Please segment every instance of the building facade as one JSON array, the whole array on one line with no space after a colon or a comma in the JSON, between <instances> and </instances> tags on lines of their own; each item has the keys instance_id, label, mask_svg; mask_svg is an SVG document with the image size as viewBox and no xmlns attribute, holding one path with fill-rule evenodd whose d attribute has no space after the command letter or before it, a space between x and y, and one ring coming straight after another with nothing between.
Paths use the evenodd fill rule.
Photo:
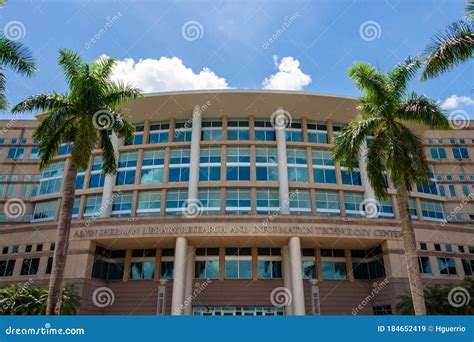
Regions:
<instances>
[{"instance_id":1,"label":"building facade","mask_svg":"<svg viewBox=\"0 0 474 342\"><path fill-rule=\"evenodd\" d=\"M290 92L225 90L153 94L127 103L121 110L137 128L132 141L124 141L111 134L118 161L118 172L114 175L103 175L100 149L95 149L87 169L78 172L69 250L66 268L66 281L73 284L81 297L80 314L215 315L352 315L393 314L399 297L409 288L395 191L388 180L389 201L376 199L365 174L365 154L361 153L358 167L352 170L333 162L329 149L331 142L346 124L358 115L354 99L327 95ZM20 120L0 121L0 249L0 284L29 282L34 286L46 286L51 271L64 175L71 146L61 145L56 161L42 171L38 170L38 147L31 135L38 120ZM468 122L455 129L444 131L425 131L413 126L423 139L432 172L429 184L412 185L410 203L424 284L455 284L472 275L474 266L474 160L474 127Z\"/></svg>"}]
</instances>

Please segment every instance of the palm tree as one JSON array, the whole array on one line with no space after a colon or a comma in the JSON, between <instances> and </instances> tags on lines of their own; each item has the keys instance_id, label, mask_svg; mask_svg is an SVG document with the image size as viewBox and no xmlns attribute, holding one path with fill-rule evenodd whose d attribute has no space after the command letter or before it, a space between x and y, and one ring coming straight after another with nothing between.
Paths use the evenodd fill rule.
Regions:
<instances>
[{"instance_id":1,"label":"palm tree","mask_svg":"<svg viewBox=\"0 0 474 342\"><path fill-rule=\"evenodd\" d=\"M474 298L474 281L472 278L466 277L461 284L446 286L435 285L427 288L424 290L424 294L426 301L427 313L430 315L474 315L474 300L470 298ZM411 295L407 293L399 297L399 301L396 306L396 310L397 314L406 315L413 315L413 307ZM460 286L470 295L465 297L468 301L459 307L455 307L449 303L449 294L451 290L456 291Z\"/></svg>"},{"instance_id":2,"label":"palm tree","mask_svg":"<svg viewBox=\"0 0 474 342\"><path fill-rule=\"evenodd\" d=\"M36 71L35 63L31 55L30 51L19 42L11 40L4 36L0 36L0 110L4 110L8 105L5 92L6 92L6 77L4 73L4 68L9 68L15 72L24 75L29 76L33 75Z\"/></svg>"},{"instance_id":3,"label":"palm tree","mask_svg":"<svg viewBox=\"0 0 474 342\"><path fill-rule=\"evenodd\" d=\"M65 95L54 92L34 95L27 98L12 109L13 113L28 111L42 111L41 121L34 133L34 138L38 139L41 152L39 165L41 169L53 162L61 144L68 143L73 145L67 164L57 230L56 246L49 288L48 304L46 314L60 314L61 285L63 278L68 246L77 172L78 169L86 169L93 149L96 144L100 146L103 159L103 173L112 174L116 172L116 162L113 148L109 135L111 129L119 138L132 139L134 128L120 113L116 108L127 100L139 97L141 93L139 89L120 83L115 83L110 80L111 73L116 60L106 57L100 58L90 64L83 62L78 54L73 51L64 49L59 51L59 63L65 76L69 89L69 93Z\"/></svg>"},{"instance_id":4,"label":"palm tree","mask_svg":"<svg viewBox=\"0 0 474 342\"><path fill-rule=\"evenodd\" d=\"M453 23L447 27L445 34L438 34L432 41L431 45L425 50L424 57L425 68L421 76L422 80L433 78L472 58L474 46L474 36L472 19L474 21L474 0L469 0L465 11L470 15L466 18Z\"/></svg>"},{"instance_id":5,"label":"palm tree","mask_svg":"<svg viewBox=\"0 0 474 342\"><path fill-rule=\"evenodd\" d=\"M353 63L347 74L354 82L363 95L357 101L358 108L362 116L361 120L352 120L339 136L335 137L332 150L335 161L344 163L351 170L368 138L373 139L367 150L367 176L377 198L386 200L388 196L385 180L385 171L397 191L397 200L399 209L409 282L414 304L415 314L420 315L426 314L421 277L419 272L414 231L408 204L408 187L414 184L427 183L429 170L420 138L405 124L409 123L425 125L432 129L443 129L449 127L448 121L436 103L427 97L407 92L407 84L415 75L420 66L419 62L409 58L402 64L398 65L389 72L382 73L367 63Z\"/></svg>"},{"instance_id":6,"label":"palm tree","mask_svg":"<svg viewBox=\"0 0 474 342\"><path fill-rule=\"evenodd\" d=\"M10 284L0 288L0 315L43 315L46 311L48 292L46 288L38 287L32 287L27 283L23 285L19 284ZM62 299L61 314L66 315L76 315L79 306L80 298L72 285L64 284L62 292Z\"/></svg>"}]
</instances>

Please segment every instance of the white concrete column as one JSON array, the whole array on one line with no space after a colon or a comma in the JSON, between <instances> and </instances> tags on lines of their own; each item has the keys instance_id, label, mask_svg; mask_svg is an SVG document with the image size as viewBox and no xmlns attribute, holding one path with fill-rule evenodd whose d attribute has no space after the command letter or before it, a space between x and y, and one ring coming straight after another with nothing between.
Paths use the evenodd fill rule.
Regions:
<instances>
[{"instance_id":1,"label":"white concrete column","mask_svg":"<svg viewBox=\"0 0 474 342\"><path fill-rule=\"evenodd\" d=\"M289 250L290 261L291 275L291 281L293 300L293 315L305 315L306 311L305 312L304 289L303 284L302 265L301 248L300 237L291 237L288 244Z\"/></svg>"},{"instance_id":2,"label":"white concrete column","mask_svg":"<svg viewBox=\"0 0 474 342\"><path fill-rule=\"evenodd\" d=\"M200 153L201 128L202 124L202 118L201 111L199 106L195 106L193 110L192 125L192 134L190 154L190 168L189 172L188 195L188 199L190 203L198 200L198 189L199 175Z\"/></svg>"},{"instance_id":3,"label":"white concrete column","mask_svg":"<svg viewBox=\"0 0 474 342\"><path fill-rule=\"evenodd\" d=\"M376 198L374 191L370 184L368 180L367 171L367 143L368 142L364 141L361 146L359 154L359 168L361 179L362 186L364 187L364 200L370 200L373 204ZM358 113L357 118L358 120L362 120L362 116ZM377 216L368 215L368 218L372 217L372 218Z\"/></svg>"},{"instance_id":4,"label":"white concrete column","mask_svg":"<svg viewBox=\"0 0 474 342\"><path fill-rule=\"evenodd\" d=\"M176 241L174 261L173 274L173 285L172 302L171 315L183 315L184 307L184 302L185 282L187 246L187 242L186 238L182 237L177 237Z\"/></svg>"},{"instance_id":5,"label":"white concrete column","mask_svg":"<svg viewBox=\"0 0 474 342\"><path fill-rule=\"evenodd\" d=\"M113 200L113 187L115 186L117 174L106 174L105 176L102 196L100 216L102 218L109 217L111 216ZM124 141L123 139L118 137L113 131L111 137L111 141L114 151L115 159L118 166L119 159L119 147L123 145Z\"/></svg>"},{"instance_id":6,"label":"white concrete column","mask_svg":"<svg viewBox=\"0 0 474 342\"><path fill-rule=\"evenodd\" d=\"M185 305L184 314L188 316L192 315L192 304L193 286L194 274L195 254L195 250L193 246L188 246L187 250L186 265L186 270L185 281L186 279L185 288L184 301Z\"/></svg>"},{"instance_id":7,"label":"white concrete column","mask_svg":"<svg viewBox=\"0 0 474 342\"><path fill-rule=\"evenodd\" d=\"M291 273L290 258L288 248L288 246L284 246L281 248L282 260L282 269L283 273L284 287L287 288L292 294L291 279ZM285 306L285 314L288 315L293 315L292 301L287 306Z\"/></svg>"},{"instance_id":8,"label":"white concrete column","mask_svg":"<svg viewBox=\"0 0 474 342\"><path fill-rule=\"evenodd\" d=\"M290 214L289 195L288 174L287 163L286 138L286 121L283 116L286 116L286 112L280 107L276 112L272 114L273 124L275 130L277 146L278 179L279 183L279 192L280 214L288 215Z\"/></svg>"}]
</instances>

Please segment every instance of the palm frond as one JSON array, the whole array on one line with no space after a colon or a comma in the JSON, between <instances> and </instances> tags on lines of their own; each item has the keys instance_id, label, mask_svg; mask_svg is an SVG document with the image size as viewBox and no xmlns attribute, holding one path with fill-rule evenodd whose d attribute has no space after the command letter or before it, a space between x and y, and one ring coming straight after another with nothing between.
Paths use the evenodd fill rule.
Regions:
<instances>
[{"instance_id":1,"label":"palm frond","mask_svg":"<svg viewBox=\"0 0 474 342\"><path fill-rule=\"evenodd\" d=\"M117 167L115 154L113 146L107 130L101 130L99 134L100 138L102 153L103 166L102 167L104 173L109 174L115 174Z\"/></svg>"},{"instance_id":2,"label":"palm frond","mask_svg":"<svg viewBox=\"0 0 474 342\"><path fill-rule=\"evenodd\" d=\"M406 90L408 82L413 79L417 72L421 66L421 61L417 58L413 58L409 56L404 62L398 65L388 73L388 77L390 78L392 86L392 90L395 96L404 94Z\"/></svg>"},{"instance_id":3,"label":"palm frond","mask_svg":"<svg viewBox=\"0 0 474 342\"><path fill-rule=\"evenodd\" d=\"M7 99L5 95L6 87L6 77L4 73L3 74L3 69L0 68L0 111L5 109L8 105L8 103Z\"/></svg>"},{"instance_id":4,"label":"palm frond","mask_svg":"<svg viewBox=\"0 0 474 342\"><path fill-rule=\"evenodd\" d=\"M68 107L70 106L67 96L54 92L51 93L44 93L31 96L14 106L11 110L12 113L16 113L30 111L53 111L57 109Z\"/></svg>"},{"instance_id":5,"label":"palm frond","mask_svg":"<svg viewBox=\"0 0 474 342\"><path fill-rule=\"evenodd\" d=\"M140 89L121 82L109 82L107 85L107 94L104 101L106 103L111 107L115 107L130 99L134 99L138 98L142 96L142 92Z\"/></svg>"},{"instance_id":6,"label":"palm frond","mask_svg":"<svg viewBox=\"0 0 474 342\"><path fill-rule=\"evenodd\" d=\"M412 122L427 126L432 129L449 129L449 122L448 120L437 103L423 95L417 95L416 93L412 92L406 102L401 105L399 109L395 114L398 119L409 122Z\"/></svg>"},{"instance_id":7,"label":"palm frond","mask_svg":"<svg viewBox=\"0 0 474 342\"><path fill-rule=\"evenodd\" d=\"M376 99L380 103L384 101L387 98L388 94L385 88L386 82L383 75L371 65L367 63L356 62L351 65L348 71L348 75L355 83L357 88L364 94L368 97Z\"/></svg>"},{"instance_id":8,"label":"palm frond","mask_svg":"<svg viewBox=\"0 0 474 342\"><path fill-rule=\"evenodd\" d=\"M471 21L461 20L450 25L444 34L438 34L434 39L429 47L425 50L425 68L420 79L426 80L437 76L470 59L472 56L474 45L474 33Z\"/></svg>"},{"instance_id":9,"label":"palm frond","mask_svg":"<svg viewBox=\"0 0 474 342\"><path fill-rule=\"evenodd\" d=\"M388 194L385 181L384 164L385 155L389 150L387 143L388 140L386 135L382 129L374 138L374 139L367 149L367 177L371 186L372 187L377 198L384 199L388 199Z\"/></svg>"},{"instance_id":10,"label":"palm frond","mask_svg":"<svg viewBox=\"0 0 474 342\"><path fill-rule=\"evenodd\" d=\"M93 62L92 66L92 70L94 74L95 74L100 78L105 79L103 80L108 80L112 73L113 67L116 64L117 60L116 58L112 58L103 56Z\"/></svg>"},{"instance_id":11,"label":"palm frond","mask_svg":"<svg viewBox=\"0 0 474 342\"><path fill-rule=\"evenodd\" d=\"M62 69L67 82L71 89L80 74L80 69L82 61L79 55L75 51L68 49L60 49L59 52L60 56L58 60L58 64L60 65Z\"/></svg>"},{"instance_id":12,"label":"palm frond","mask_svg":"<svg viewBox=\"0 0 474 342\"><path fill-rule=\"evenodd\" d=\"M31 76L37 71L34 60L31 53L29 49L19 42L11 40L1 35L0 40L0 66L9 68L16 72L27 76Z\"/></svg>"}]
</instances>

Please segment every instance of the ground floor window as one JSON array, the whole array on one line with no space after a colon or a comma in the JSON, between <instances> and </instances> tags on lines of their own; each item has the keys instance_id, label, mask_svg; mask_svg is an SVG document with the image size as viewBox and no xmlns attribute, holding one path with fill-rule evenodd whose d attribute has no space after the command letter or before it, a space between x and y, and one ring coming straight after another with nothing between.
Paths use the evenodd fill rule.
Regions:
<instances>
[{"instance_id":1,"label":"ground floor window","mask_svg":"<svg viewBox=\"0 0 474 342\"><path fill-rule=\"evenodd\" d=\"M173 279L174 255L174 249L172 248L167 248L162 250L161 262L160 267L160 279Z\"/></svg>"},{"instance_id":2,"label":"ground floor window","mask_svg":"<svg viewBox=\"0 0 474 342\"><path fill-rule=\"evenodd\" d=\"M315 254L315 250L310 248L303 248L302 251L302 256L303 278L306 279L317 279L317 271Z\"/></svg>"},{"instance_id":3,"label":"ground floor window","mask_svg":"<svg viewBox=\"0 0 474 342\"><path fill-rule=\"evenodd\" d=\"M452 258L437 257L438 262L438 266L440 271L440 274L449 275L455 275L457 274L455 264L455 260Z\"/></svg>"},{"instance_id":4,"label":"ground floor window","mask_svg":"<svg viewBox=\"0 0 474 342\"><path fill-rule=\"evenodd\" d=\"M373 309L373 314L376 315L392 315L392 312L391 305L382 305L378 306L374 306Z\"/></svg>"},{"instance_id":5,"label":"ground floor window","mask_svg":"<svg viewBox=\"0 0 474 342\"><path fill-rule=\"evenodd\" d=\"M195 267L195 278L202 279L219 279L219 248L196 248Z\"/></svg>"},{"instance_id":6,"label":"ground floor window","mask_svg":"<svg viewBox=\"0 0 474 342\"><path fill-rule=\"evenodd\" d=\"M23 262L21 270L20 275L36 275L38 271L39 267L40 258L34 258L32 259L24 259Z\"/></svg>"},{"instance_id":7,"label":"ground floor window","mask_svg":"<svg viewBox=\"0 0 474 342\"><path fill-rule=\"evenodd\" d=\"M258 279L267 279L282 278L282 261L281 252L280 248L258 248Z\"/></svg>"},{"instance_id":8,"label":"ground floor window","mask_svg":"<svg viewBox=\"0 0 474 342\"><path fill-rule=\"evenodd\" d=\"M135 280L153 280L155 272L155 265L156 249L140 249L138 250L133 250L130 270L130 279Z\"/></svg>"},{"instance_id":9,"label":"ground floor window","mask_svg":"<svg viewBox=\"0 0 474 342\"><path fill-rule=\"evenodd\" d=\"M197 316L275 316L284 314L284 309L276 307L193 307L193 314Z\"/></svg>"},{"instance_id":10,"label":"ground floor window","mask_svg":"<svg viewBox=\"0 0 474 342\"><path fill-rule=\"evenodd\" d=\"M344 250L338 249L321 249L322 265L323 275L323 279L328 280L342 280L346 279L347 275L346 268L346 260Z\"/></svg>"},{"instance_id":11,"label":"ground floor window","mask_svg":"<svg viewBox=\"0 0 474 342\"><path fill-rule=\"evenodd\" d=\"M226 248L225 263L225 279L252 279L252 261L251 248Z\"/></svg>"}]
</instances>

